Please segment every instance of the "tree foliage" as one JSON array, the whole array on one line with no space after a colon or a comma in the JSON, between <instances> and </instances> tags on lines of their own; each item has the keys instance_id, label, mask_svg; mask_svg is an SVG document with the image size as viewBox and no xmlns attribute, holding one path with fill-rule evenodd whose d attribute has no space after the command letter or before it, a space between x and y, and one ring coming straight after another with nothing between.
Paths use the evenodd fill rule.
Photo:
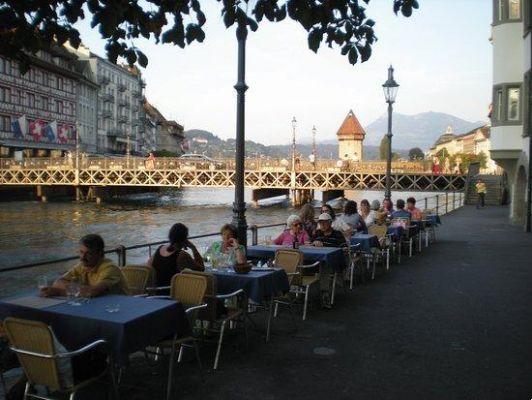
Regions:
<instances>
[{"instance_id":1,"label":"tree foliage","mask_svg":"<svg viewBox=\"0 0 532 400\"><path fill-rule=\"evenodd\" d=\"M386 135L381 139L381 141L379 147L379 158L382 160L386 160L388 155L388 139Z\"/></svg>"},{"instance_id":2,"label":"tree foliage","mask_svg":"<svg viewBox=\"0 0 532 400\"><path fill-rule=\"evenodd\" d=\"M64 44L67 40L76 49L81 42L80 34L74 24L83 18L91 18L91 28L97 29L106 42L107 59L116 63L118 57L125 58L130 66L138 64L144 68L148 63L148 58L135 44L136 38L154 39L156 43L169 43L183 48L194 42L203 42L205 35L203 27L207 20L201 6L213 0L16 0L1 0L0 5L0 54L20 58L24 67L27 61L21 49L34 54L39 50L48 48L52 43ZM236 24L237 38L247 37L248 30L256 31L261 21L265 20L276 22L289 18L299 23L308 32L308 47L316 53L322 43L326 43L329 47L338 46L342 55L346 56L351 64L367 61L371 57L372 46L377 39L374 30L375 22L366 16L366 11L363 3L368 4L370 0L216 0L220 5L224 24L228 28ZM409 17L419 5L417 0L389 0L395 13Z\"/></svg>"},{"instance_id":3,"label":"tree foliage","mask_svg":"<svg viewBox=\"0 0 532 400\"><path fill-rule=\"evenodd\" d=\"M424 152L418 147L414 147L409 150L408 156L410 161L414 161L423 160L424 158Z\"/></svg>"}]
</instances>

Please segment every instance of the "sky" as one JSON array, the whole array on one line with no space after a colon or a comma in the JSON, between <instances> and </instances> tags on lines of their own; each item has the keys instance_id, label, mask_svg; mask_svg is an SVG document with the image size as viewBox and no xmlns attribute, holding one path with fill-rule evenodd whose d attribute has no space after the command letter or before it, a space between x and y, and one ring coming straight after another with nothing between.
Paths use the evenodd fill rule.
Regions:
<instances>
[{"instance_id":1,"label":"sky","mask_svg":"<svg viewBox=\"0 0 532 400\"><path fill-rule=\"evenodd\" d=\"M275 24L264 19L257 30L248 36L246 53L246 82L249 88L246 94L246 138L266 144L289 144L292 133L291 121L294 115L297 120L296 136L298 141L308 141L314 124L317 129L317 140L333 139L348 111L353 110L364 127L384 113L386 108L381 85L387 79L387 67L393 63L396 80L400 86L393 111L411 115L428 111L445 112L470 121L485 120L491 97L492 71L490 35L491 31L491 0L419 0L420 8L409 19L393 14L391 0L372 0L367 7L367 16L376 21L375 29L378 40L373 48L372 58L362 64L350 65L338 48L330 49L322 44L317 54L308 49L306 30L290 19ZM169 119L175 119L187 129L204 129L224 138L236 137L236 92L233 87L237 79L237 44L234 27L226 30L220 16L221 5L212 0L202 2L207 19L205 41L185 48L139 39L134 42L149 58L149 64L142 72L147 84L145 97ZM86 20L78 25L83 42L95 53L105 56L105 42Z\"/></svg>"}]
</instances>

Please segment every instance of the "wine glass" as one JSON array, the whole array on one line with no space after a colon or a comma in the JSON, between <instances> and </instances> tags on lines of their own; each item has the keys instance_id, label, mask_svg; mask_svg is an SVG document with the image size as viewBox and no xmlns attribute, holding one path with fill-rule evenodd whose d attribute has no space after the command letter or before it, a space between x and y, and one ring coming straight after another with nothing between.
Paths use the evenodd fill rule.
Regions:
<instances>
[{"instance_id":1,"label":"wine glass","mask_svg":"<svg viewBox=\"0 0 532 400\"><path fill-rule=\"evenodd\" d=\"M81 288L77 281L71 281L65 285L65 288L68 300L68 304L74 306L78 306L82 304L78 301L78 300L80 293Z\"/></svg>"},{"instance_id":2,"label":"wine glass","mask_svg":"<svg viewBox=\"0 0 532 400\"><path fill-rule=\"evenodd\" d=\"M272 237L270 235L266 235L265 238L265 244L267 245L271 245L272 243Z\"/></svg>"},{"instance_id":3,"label":"wine glass","mask_svg":"<svg viewBox=\"0 0 532 400\"><path fill-rule=\"evenodd\" d=\"M38 276L37 283L39 291L49 286L49 280L47 276L46 275Z\"/></svg>"}]
</instances>

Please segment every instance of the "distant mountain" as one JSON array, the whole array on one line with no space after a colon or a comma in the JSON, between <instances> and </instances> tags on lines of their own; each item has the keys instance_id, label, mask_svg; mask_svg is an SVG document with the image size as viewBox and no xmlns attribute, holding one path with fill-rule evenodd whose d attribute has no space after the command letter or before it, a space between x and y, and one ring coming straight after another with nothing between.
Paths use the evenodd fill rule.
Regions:
<instances>
[{"instance_id":1,"label":"distant mountain","mask_svg":"<svg viewBox=\"0 0 532 400\"><path fill-rule=\"evenodd\" d=\"M429 149L434 143L446 130L447 126L452 126L455 134L462 134L484 124L481 122L470 122L449 114L434 112L426 112L414 115L406 115L398 113L393 113L393 148L409 149L413 147L419 147L425 150ZM385 114L364 128L367 134L365 144L378 146L383 136L387 131L388 118Z\"/></svg>"},{"instance_id":2,"label":"distant mountain","mask_svg":"<svg viewBox=\"0 0 532 400\"><path fill-rule=\"evenodd\" d=\"M235 152L235 139L231 138L226 140L222 139L210 132L204 130L192 129L184 132L189 144L189 153L205 154L210 157L217 158L222 158L233 157ZM252 141L246 141L246 152L247 156L254 157L260 154L270 157L277 158L288 158L291 154L291 145L274 145L268 146ZM317 143L318 158L337 158L338 154L338 145L336 140L328 140ZM378 159L379 155L379 150L378 146L364 145L364 158L367 160ZM312 145L307 143L297 145L297 152L306 158L312 153ZM407 156L408 150L399 150L394 147L394 151L399 153L403 157Z\"/></svg>"}]
</instances>

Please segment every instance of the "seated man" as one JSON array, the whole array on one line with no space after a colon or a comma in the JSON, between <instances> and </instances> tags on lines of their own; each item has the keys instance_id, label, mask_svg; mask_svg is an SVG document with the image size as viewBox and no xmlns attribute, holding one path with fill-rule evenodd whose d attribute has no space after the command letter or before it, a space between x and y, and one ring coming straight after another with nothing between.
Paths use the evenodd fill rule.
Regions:
<instances>
[{"instance_id":1,"label":"seated man","mask_svg":"<svg viewBox=\"0 0 532 400\"><path fill-rule=\"evenodd\" d=\"M312 245L319 247L347 247L347 243L343 234L339 231L332 228L332 217L326 213L322 213L318 219L318 228L313 239ZM327 263L322 263L320 270L320 285L322 296L322 306L329 309L333 307L330 302L331 276L333 273L333 267Z\"/></svg>"},{"instance_id":2,"label":"seated man","mask_svg":"<svg viewBox=\"0 0 532 400\"><path fill-rule=\"evenodd\" d=\"M422 218L422 211L418 208L415 206L416 202L415 198L411 197L407 198L407 211L411 212L411 217L412 221L420 221Z\"/></svg>"},{"instance_id":3,"label":"seated man","mask_svg":"<svg viewBox=\"0 0 532 400\"><path fill-rule=\"evenodd\" d=\"M405 201L401 199L398 199L396 203L396 210L391 213L391 218L393 219L398 218L405 219L409 222L411 221L412 217L411 213L409 211L405 210Z\"/></svg>"},{"instance_id":4,"label":"seated man","mask_svg":"<svg viewBox=\"0 0 532 400\"><path fill-rule=\"evenodd\" d=\"M104 242L100 235L90 234L81 238L79 244L80 263L67 272L60 278L54 282L52 286L41 289L41 296L62 296L66 295L66 285L71 282L75 281L81 285L80 294L83 297L94 297L109 294L127 294L128 290L126 281L119 268L110 260L104 257Z\"/></svg>"}]
</instances>

